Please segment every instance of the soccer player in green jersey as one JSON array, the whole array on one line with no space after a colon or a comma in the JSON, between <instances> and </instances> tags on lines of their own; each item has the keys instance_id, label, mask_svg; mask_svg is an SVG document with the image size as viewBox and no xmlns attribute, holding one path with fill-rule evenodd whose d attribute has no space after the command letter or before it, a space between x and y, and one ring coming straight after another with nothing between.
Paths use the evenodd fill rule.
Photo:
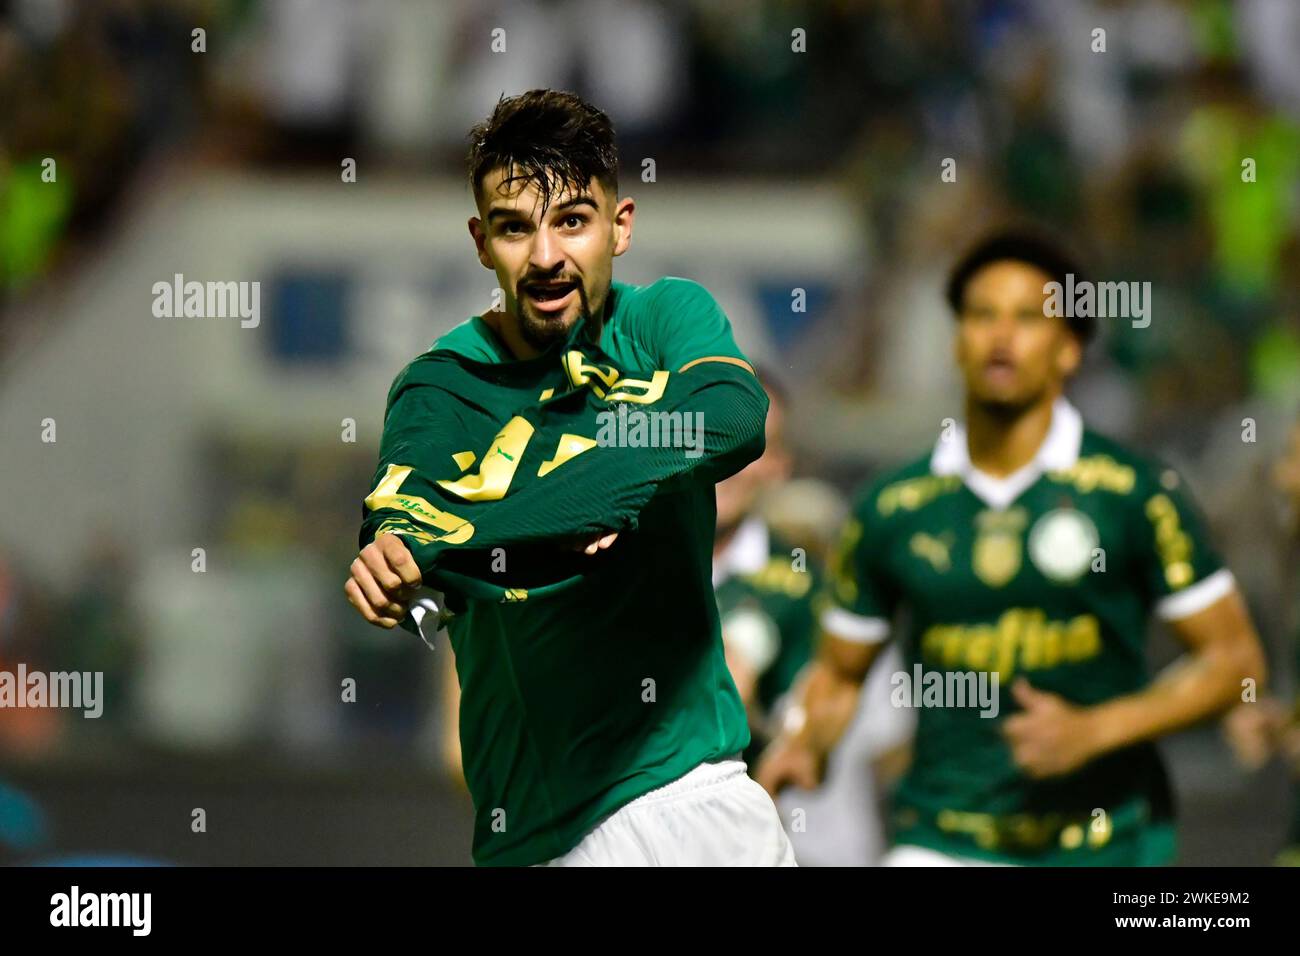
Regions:
<instances>
[{"instance_id":1,"label":"soccer player in green jersey","mask_svg":"<svg viewBox=\"0 0 1300 956\"><path fill-rule=\"evenodd\" d=\"M800 536L786 537L766 520L759 503L789 480L795 460L784 438L790 399L773 372L760 366L755 369L770 398L764 455L716 486L717 524L713 558L713 577L728 665L750 716L751 744L744 755L747 762L756 759L778 723L780 711L798 675L811 658L817 626L816 603L824 578L813 550L791 546ZM801 866L857 866L877 863L884 852L884 821L876 811L884 761L897 759L912 729L908 714L889 705L889 685L874 676L863 689L858 713L831 757L824 781L814 792L788 788L776 800Z\"/></svg>"},{"instance_id":2,"label":"soccer player in green jersey","mask_svg":"<svg viewBox=\"0 0 1300 956\"><path fill-rule=\"evenodd\" d=\"M956 360L965 384L965 423L947 422L932 453L869 484L846 528L818 648L799 706L760 762L756 777L774 794L786 782L813 784L850 715L861 683L901 611L909 672L894 675L897 705L918 707L914 759L895 797L894 846L887 864L948 865L968 863L1141 865L1168 863L1174 852L1171 799L1154 740L1222 711L1239 699L1244 677L1263 682L1265 660L1231 573L1220 564L1176 474L1088 429L1062 392L1082 357L1092 323L1049 309L1049 285L1076 273L1067 257L1040 237L1007 233L990 237L959 262L950 279L947 298L956 316ZM1189 653L1152 680L1143 657L1149 616L1164 620Z\"/></svg>"},{"instance_id":3,"label":"soccer player in green jersey","mask_svg":"<svg viewBox=\"0 0 1300 956\"><path fill-rule=\"evenodd\" d=\"M402 372L390 393L374 491L366 498L361 544L344 591L367 621L388 628L403 624L416 587L436 584L444 594L461 693L460 736L466 782L475 806L474 860L481 865L793 865L793 854L771 799L748 775L739 756L750 740L743 705L727 669L710 579L715 484L762 453L766 397L712 296L695 282L670 277L640 288L612 280L613 258L629 248L636 205L617 189L617 154L608 117L573 95L540 89L501 101L490 118L471 132L470 178L478 211L468 224L480 263L496 273L503 305L456 326ZM680 427L677 444L646 443L645 414Z\"/></svg>"}]
</instances>

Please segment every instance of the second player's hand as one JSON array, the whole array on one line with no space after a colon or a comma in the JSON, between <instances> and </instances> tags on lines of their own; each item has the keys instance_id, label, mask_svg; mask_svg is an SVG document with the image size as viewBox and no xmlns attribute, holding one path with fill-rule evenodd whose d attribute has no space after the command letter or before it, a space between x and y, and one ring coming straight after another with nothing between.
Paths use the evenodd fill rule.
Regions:
<instances>
[{"instance_id":1,"label":"second player's hand","mask_svg":"<svg viewBox=\"0 0 1300 956\"><path fill-rule=\"evenodd\" d=\"M1017 765L1030 777L1041 778L1071 773L1097 755L1095 727L1089 709L1074 705L1056 694L1035 689L1023 678L1018 678L1012 686L1012 695L1023 710L1008 717L1004 722L1003 731Z\"/></svg>"},{"instance_id":2,"label":"second player's hand","mask_svg":"<svg viewBox=\"0 0 1300 956\"><path fill-rule=\"evenodd\" d=\"M351 565L349 578L345 583L344 589L349 601L368 622L387 629L393 628L404 618L410 603L422 582L422 576L409 551L398 535L382 534L362 550Z\"/></svg>"},{"instance_id":3,"label":"second player's hand","mask_svg":"<svg viewBox=\"0 0 1300 956\"><path fill-rule=\"evenodd\" d=\"M816 789L821 784L824 772L824 764L810 748L791 739L778 737L762 752L755 769L754 778L773 798L789 784L808 790Z\"/></svg>"},{"instance_id":4,"label":"second player's hand","mask_svg":"<svg viewBox=\"0 0 1300 956\"><path fill-rule=\"evenodd\" d=\"M1255 702L1240 703L1226 714L1221 725L1225 736L1239 764L1252 772L1261 768L1284 746L1289 720L1287 710L1277 699L1266 696Z\"/></svg>"}]
</instances>

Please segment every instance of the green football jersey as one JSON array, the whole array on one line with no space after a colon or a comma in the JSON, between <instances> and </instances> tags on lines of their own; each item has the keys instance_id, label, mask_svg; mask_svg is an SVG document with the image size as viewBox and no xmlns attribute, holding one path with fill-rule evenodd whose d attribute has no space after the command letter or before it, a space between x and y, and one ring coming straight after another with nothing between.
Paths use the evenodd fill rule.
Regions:
<instances>
[{"instance_id":1,"label":"green football jersey","mask_svg":"<svg viewBox=\"0 0 1300 956\"><path fill-rule=\"evenodd\" d=\"M1175 621L1205 608L1233 589L1232 577L1216 556L1177 476L1085 428L1077 411L1063 399L1055 404L1049 432L1033 463L1002 481L973 469L960 427L936 444L932 455L875 480L860 498L843 539L821 620L830 633L865 642L885 639L896 613L907 620L902 636L910 674L998 674L997 716L982 716L980 706L920 706L912 764L895 797L895 842L924 846L954 855L1026 864L1163 864L1173 857L1172 800L1156 747L1146 743L1109 753L1069 775L1033 781L1016 767L1002 732L1002 721L1017 708L1009 689L1017 677L1083 706L1138 691L1150 681L1144 654L1149 616Z\"/></svg>"},{"instance_id":2,"label":"green football jersey","mask_svg":"<svg viewBox=\"0 0 1300 956\"><path fill-rule=\"evenodd\" d=\"M530 865L564 854L606 816L642 794L673 781L701 763L740 753L749 741L744 710L725 663L710 574L714 522L714 482L761 454L766 398L733 339L728 320L705 289L689 280L669 278L641 287L614 282L598 345L516 362L478 316L454 328L399 376L390 397L375 493L368 498L362 541L381 533L403 534L427 580L446 588L450 635L461 690L460 733L466 780L475 806L474 860L481 865ZM681 448L610 447L598 441L590 413L599 408L658 408L680 392L705 417L705 453L694 462ZM575 553L558 537L597 529L622 530L613 547L592 556ZM709 357L724 360L696 373L688 369ZM487 587L495 576L509 587Z\"/></svg>"}]
</instances>

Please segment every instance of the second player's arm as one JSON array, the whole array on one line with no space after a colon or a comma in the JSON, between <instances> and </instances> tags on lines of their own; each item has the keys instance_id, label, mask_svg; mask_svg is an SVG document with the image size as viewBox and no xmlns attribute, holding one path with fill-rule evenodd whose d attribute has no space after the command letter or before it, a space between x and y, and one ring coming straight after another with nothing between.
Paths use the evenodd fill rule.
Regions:
<instances>
[{"instance_id":1,"label":"second player's arm","mask_svg":"<svg viewBox=\"0 0 1300 956\"><path fill-rule=\"evenodd\" d=\"M1098 748L1104 752L1171 733L1219 713L1242 699L1243 681L1249 677L1262 692L1266 677L1266 662L1261 645L1239 592L1235 589L1205 609L1168 625L1189 651L1158 675L1151 685L1137 693L1110 700L1093 708L1092 724Z\"/></svg>"},{"instance_id":2,"label":"second player's arm","mask_svg":"<svg viewBox=\"0 0 1300 956\"><path fill-rule=\"evenodd\" d=\"M865 643L839 638L823 628L818 645L818 651L801 676L781 734L768 747L759 761L754 778L774 796L788 783L811 789L820 784L828 756L852 722L865 678L883 646L880 642Z\"/></svg>"},{"instance_id":3,"label":"second player's arm","mask_svg":"<svg viewBox=\"0 0 1300 956\"><path fill-rule=\"evenodd\" d=\"M1188 650L1144 689L1088 707L1074 706L1056 695L1035 690L1022 680L1013 686L1013 694L1023 710L1008 717L1004 729L1016 760L1030 776L1044 777L1071 772L1087 762L1112 751L1173 733L1220 713L1241 700L1244 681L1249 677L1261 691L1266 679L1266 662L1260 643L1238 590L1234 589L1204 609L1167 624Z\"/></svg>"}]
</instances>

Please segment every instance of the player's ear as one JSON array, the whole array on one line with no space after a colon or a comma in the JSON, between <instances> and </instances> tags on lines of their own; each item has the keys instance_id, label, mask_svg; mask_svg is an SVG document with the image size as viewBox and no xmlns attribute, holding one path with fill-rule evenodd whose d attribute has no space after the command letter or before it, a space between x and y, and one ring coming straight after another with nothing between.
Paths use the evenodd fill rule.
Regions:
<instances>
[{"instance_id":1,"label":"player's ear","mask_svg":"<svg viewBox=\"0 0 1300 956\"><path fill-rule=\"evenodd\" d=\"M494 265L486 249L486 234L481 220L477 217L470 217L467 223L468 228L475 245L480 263L487 269L494 270Z\"/></svg>"},{"instance_id":2,"label":"player's ear","mask_svg":"<svg viewBox=\"0 0 1300 956\"><path fill-rule=\"evenodd\" d=\"M635 214L635 201L629 197L623 197L616 205L613 218L613 234L614 242L613 255L618 256L623 254L630 246L632 235L632 230Z\"/></svg>"}]
</instances>

